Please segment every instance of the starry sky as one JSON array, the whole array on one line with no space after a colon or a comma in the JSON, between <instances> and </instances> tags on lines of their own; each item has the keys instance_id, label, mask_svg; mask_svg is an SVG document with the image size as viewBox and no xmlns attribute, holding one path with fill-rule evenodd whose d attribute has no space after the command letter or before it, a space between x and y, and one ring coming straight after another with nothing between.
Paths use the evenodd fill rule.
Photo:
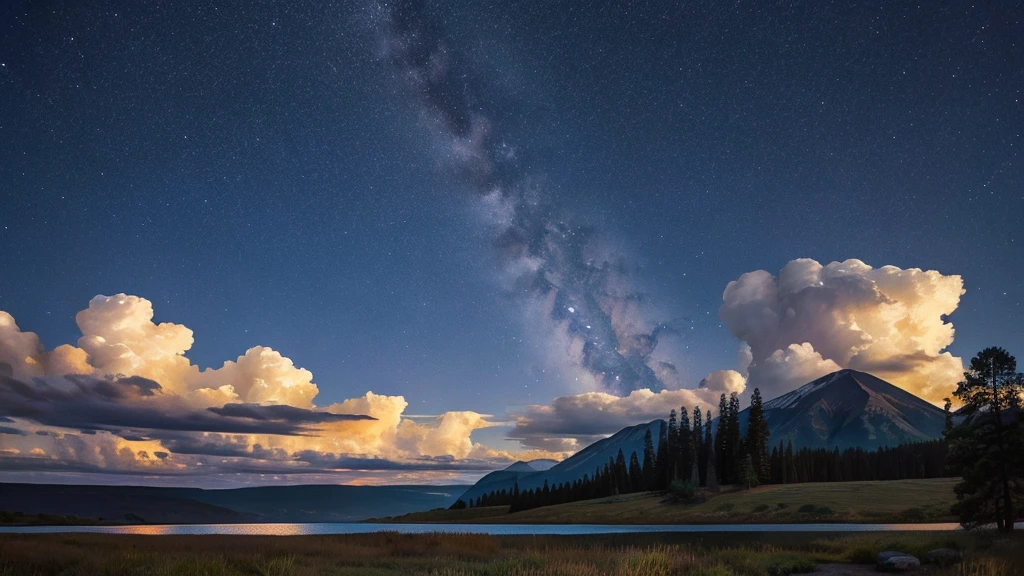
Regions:
<instances>
[{"instance_id":1,"label":"starry sky","mask_svg":"<svg viewBox=\"0 0 1024 576\"><path fill-rule=\"evenodd\" d=\"M655 325L671 327L676 386L692 387L715 370L736 369L740 341L719 316L725 286L748 271L781 269L796 258L931 270L962 277L964 293L946 320L956 327L950 354L966 358L990 344L1024 355L1024 233L1019 223L1024 203L1024 4L809 2L770 7L748 2L433 2L408 8L414 20L388 24L386 4L300 1L286 3L231 1L200 8L190 3L5 2L0 12L0 306L51 350L83 335L74 318L96 295L132 294L151 301L156 321L183 324L196 335L187 357L200 368L217 367L256 345L269 346L315 375L318 407L373 392L405 397L411 416L466 410L505 419L510 411L589 389L556 363L549 329L530 319L551 288L523 303L480 200L495 186L530 190L503 197L544 206L530 223L590 232L624 269ZM469 117L486 119L486 160L507 149L496 176L466 177L455 145L475 142ZM496 426L473 434L493 446L507 445L506 430ZM437 85L409 82L410 64L425 64ZM429 59L413 53L428 31ZM570 316L545 315L554 325Z\"/></svg>"}]
</instances>

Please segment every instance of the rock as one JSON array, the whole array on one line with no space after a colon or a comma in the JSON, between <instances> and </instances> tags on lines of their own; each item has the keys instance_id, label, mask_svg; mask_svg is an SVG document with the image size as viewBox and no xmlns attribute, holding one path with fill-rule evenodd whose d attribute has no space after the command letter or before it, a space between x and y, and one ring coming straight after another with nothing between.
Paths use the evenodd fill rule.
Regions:
<instances>
[{"instance_id":1,"label":"rock","mask_svg":"<svg viewBox=\"0 0 1024 576\"><path fill-rule=\"evenodd\" d=\"M923 560L927 563L942 566L948 566L960 562L962 558L962 556L959 550L948 548L940 548L929 551L925 556Z\"/></svg>"},{"instance_id":2,"label":"rock","mask_svg":"<svg viewBox=\"0 0 1024 576\"><path fill-rule=\"evenodd\" d=\"M920 568L920 562L916 557L902 552L894 551L886 551L878 554L876 558L876 570L883 572L901 573L913 571Z\"/></svg>"}]
</instances>

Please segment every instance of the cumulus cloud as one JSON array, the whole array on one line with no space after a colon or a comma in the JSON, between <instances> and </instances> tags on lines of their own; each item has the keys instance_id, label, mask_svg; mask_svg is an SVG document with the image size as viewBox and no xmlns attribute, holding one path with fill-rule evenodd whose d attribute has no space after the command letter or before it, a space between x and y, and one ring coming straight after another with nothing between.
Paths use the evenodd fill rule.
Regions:
<instances>
[{"instance_id":1,"label":"cumulus cloud","mask_svg":"<svg viewBox=\"0 0 1024 576\"><path fill-rule=\"evenodd\" d=\"M687 407L688 413L698 406L704 412L718 405L721 394L742 393L745 388L745 378L736 371L726 370L712 373L694 389L663 390L656 392L646 389L637 390L623 397L601 392L593 392L560 397L545 405L530 405L515 417L515 428L508 435L526 446L555 451L574 451L618 431L624 427L667 417L670 411Z\"/></svg>"},{"instance_id":2,"label":"cumulus cloud","mask_svg":"<svg viewBox=\"0 0 1024 576\"><path fill-rule=\"evenodd\" d=\"M874 268L856 259L822 265L811 259L792 260L776 276L763 270L746 273L726 286L719 315L732 334L744 342L750 387L759 386L766 399L781 395L815 378L841 368L851 368L870 372L936 404L948 395L962 375L962 362L944 350L953 342L954 328L945 318L955 310L964 291L961 277L916 269L902 269L892 266Z\"/></svg>"},{"instance_id":3,"label":"cumulus cloud","mask_svg":"<svg viewBox=\"0 0 1024 576\"><path fill-rule=\"evenodd\" d=\"M471 440L472 431L496 425L487 415L469 411L448 412L420 422L402 416L409 403L402 397L370 393L325 407L314 405L318 390L311 373L269 347L256 346L218 368L201 370L185 356L193 344L193 331L174 323L155 323L153 305L144 298L121 294L95 297L75 318L83 334L76 344L45 350L36 334L21 330L10 314L0 311L0 456L0 466L6 470L52 470L160 474L290 473L317 474L340 472L351 464L375 470L404 470L448 474L496 467L513 460L516 455L487 448Z\"/></svg>"}]
</instances>

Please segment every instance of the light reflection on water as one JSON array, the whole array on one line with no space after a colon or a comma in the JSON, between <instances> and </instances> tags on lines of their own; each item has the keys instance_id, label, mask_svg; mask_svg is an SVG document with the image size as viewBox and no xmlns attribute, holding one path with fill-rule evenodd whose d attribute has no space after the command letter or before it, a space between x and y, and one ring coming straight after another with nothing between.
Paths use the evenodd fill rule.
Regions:
<instances>
[{"instance_id":1,"label":"light reflection on water","mask_svg":"<svg viewBox=\"0 0 1024 576\"><path fill-rule=\"evenodd\" d=\"M313 535L356 534L390 531L410 534L439 532L456 533L478 533L496 535L578 535L624 533L670 532L696 533L703 532L877 532L900 531L953 531L961 529L957 523L910 524L728 524L706 525L588 525L580 524L558 525L502 524L400 524L366 523L251 523L244 524L148 525L104 526L44 526L0 527L0 533L90 533L156 535Z\"/></svg>"}]
</instances>

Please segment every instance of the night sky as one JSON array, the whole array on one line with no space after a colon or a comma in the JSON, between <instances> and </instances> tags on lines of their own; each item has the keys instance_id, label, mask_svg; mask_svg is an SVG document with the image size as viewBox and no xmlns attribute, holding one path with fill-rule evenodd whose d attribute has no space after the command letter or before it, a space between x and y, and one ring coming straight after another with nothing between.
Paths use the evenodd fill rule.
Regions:
<instances>
[{"instance_id":1,"label":"night sky","mask_svg":"<svg viewBox=\"0 0 1024 576\"><path fill-rule=\"evenodd\" d=\"M408 416L467 409L505 421L523 407L597 388L621 396L638 387L694 387L713 370L737 369L740 341L718 315L727 283L755 270L778 272L795 258L930 270L962 277L964 292L948 319L957 332L949 353L966 359L990 344L1024 356L1024 168L1024 4L809 2L774 8L749 3L506 1L383 5L366 2L227 2L200 9L191 3L6 2L0 12L0 307L51 349L83 335L74 318L96 295L131 294L152 301L156 321L182 324L195 332L188 358L201 368L216 367L257 345L269 346L314 374L320 407L367 393L405 396ZM665 326L678 381L646 375L647 352L595 351L593 363L638 373L636 386L584 385L561 363L550 325L574 335L570 305L623 280L642 305L647 336ZM531 205L513 260L486 212L490 190L514 203ZM508 269L542 252L566 283L508 280ZM458 157L457 143L472 143L480 118L485 124L484 156ZM577 257L570 244L536 248L545 238L586 233L588 239ZM592 284L592 249L612 263L616 276ZM473 439L509 448L507 426L474 432ZM423 85L408 77L417 66L434 75ZM475 173L477 160L490 162L487 175Z\"/></svg>"}]
</instances>

